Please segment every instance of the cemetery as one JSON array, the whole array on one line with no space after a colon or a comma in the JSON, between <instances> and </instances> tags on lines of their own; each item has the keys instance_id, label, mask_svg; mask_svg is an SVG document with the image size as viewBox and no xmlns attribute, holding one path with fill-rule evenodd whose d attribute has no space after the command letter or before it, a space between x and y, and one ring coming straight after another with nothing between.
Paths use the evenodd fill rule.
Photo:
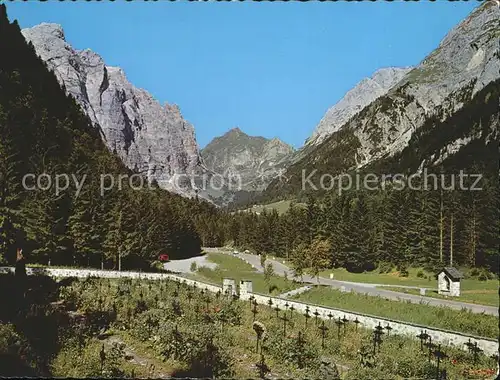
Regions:
<instances>
[{"instance_id":1,"label":"cemetery","mask_svg":"<svg viewBox=\"0 0 500 380\"><path fill-rule=\"evenodd\" d=\"M49 305L33 306L24 311L28 318L63 318L68 328L57 332L54 344L59 346L49 364L57 376L153 377L280 378L366 379L393 379L408 378L459 379L474 374L474 378L490 378L496 371L498 345L485 339L446 337L446 332L412 326L337 310L324 308L253 292L251 280L236 282L229 278L219 287L170 275L156 274L117 278L95 278L81 274L80 278L65 278L56 282L45 276L30 276L31 281L39 280L52 281L52 301ZM10 325L1 325L2 330L8 329Z\"/></svg>"}]
</instances>

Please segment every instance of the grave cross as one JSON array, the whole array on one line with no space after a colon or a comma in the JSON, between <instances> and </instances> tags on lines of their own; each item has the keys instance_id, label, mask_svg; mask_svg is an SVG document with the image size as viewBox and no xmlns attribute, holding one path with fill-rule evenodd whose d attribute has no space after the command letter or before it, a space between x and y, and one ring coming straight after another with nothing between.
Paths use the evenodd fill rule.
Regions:
<instances>
[{"instance_id":1,"label":"grave cross","mask_svg":"<svg viewBox=\"0 0 500 380\"><path fill-rule=\"evenodd\" d=\"M432 338L433 337L429 336L429 340L425 345L428 349L428 359L429 363L430 363L433 350L437 347L436 346L433 342L432 344Z\"/></svg>"},{"instance_id":2,"label":"grave cross","mask_svg":"<svg viewBox=\"0 0 500 380\"><path fill-rule=\"evenodd\" d=\"M261 379L265 379L266 375L266 374L270 372L270 370L265 361L264 355L261 353L260 361L256 364L256 366L259 370L259 376Z\"/></svg>"},{"instance_id":3,"label":"grave cross","mask_svg":"<svg viewBox=\"0 0 500 380\"><path fill-rule=\"evenodd\" d=\"M280 317L279 316L279 312L280 310L277 304L274 309L276 313L276 318Z\"/></svg>"},{"instance_id":4,"label":"grave cross","mask_svg":"<svg viewBox=\"0 0 500 380\"><path fill-rule=\"evenodd\" d=\"M258 354L259 343L262 338L265 331L265 327L259 322L254 322L253 324L253 328L256 333L256 351Z\"/></svg>"},{"instance_id":5,"label":"grave cross","mask_svg":"<svg viewBox=\"0 0 500 380\"><path fill-rule=\"evenodd\" d=\"M358 319L357 316L356 318L353 322L355 323L355 329L357 332L358 324L361 323Z\"/></svg>"},{"instance_id":6,"label":"grave cross","mask_svg":"<svg viewBox=\"0 0 500 380\"><path fill-rule=\"evenodd\" d=\"M301 331L299 331L297 340L298 350L299 353L302 353L305 343L303 336ZM301 368L303 367L302 358L303 356L301 355L303 354L299 354L297 360L298 358L298 367Z\"/></svg>"},{"instance_id":7,"label":"grave cross","mask_svg":"<svg viewBox=\"0 0 500 380\"><path fill-rule=\"evenodd\" d=\"M482 349L478 347L477 342L475 342L472 348L472 349L474 364L477 364L477 362L479 358L479 353L483 351Z\"/></svg>"},{"instance_id":8,"label":"grave cross","mask_svg":"<svg viewBox=\"0 0 500 380\"><path fill-rule=\"evenodd\" d=\"M257 313L258 315L257 304L256 300L254 300L252 312L253 316L253 322L255 322L256 315Z\"/></svg>"},{"instance_id":9,"label":"grave cross","mask_svg":"<svg viewBox=\"0 0 500 380\"><path fill-rule=\"evenodd\" d=\"M330 311L329 314L326 316L329 318L330 324L333 317L332 313Z\"/></svg>"},{"instance_id":10,"label":"grave cross","mask_svg":"<svg viewBox=\"0 0 500 380\"><path fill-rule=\"evenodd\" d=\"M340 317L335 322L337 326L337 334L339 341L340 339L340 328L343 323Z\"/></svg>"},{"instance_id":11,"label":"grave cross","mask_svg":"<svg viewBox=\"0 0 500 380\"><path fill-rule=\"evenodd\" d=\"M209 310L209 306L211 301L210 296L207 292L205 299L207 311Z\"/></svg>"},{"instance_id":12,"label":"grave cross","mask_svg":"<svg viewBox=\"0 0 500 380\"><path fill-rule=\"evenodd\" d=\"M104 346L104 344L103 343L100 353L100 359L101 375L103 372L103 370L106 357Z\"/></svg>"},{"instance_id":13,"label":"grave cross","mask_svg":"<svg viewBox=\"0 0 500 380\"><path fill-rule=\"evenodd\" d=\"M283 321L283 336L286 337L286 325L289 320L289 318L287 316L286 311L285 311L282 317L279 318Z\"/></svg>"},{"instance_id":14,"label":"grave cross","mask_svg":"<svg viewBox=\"0 0 500 380\"><path fill-rule=\"evenodd\" d=\"M322 322L321 326L317 327L321 330L322 338L322 346L323 350L325 346L324 343L326 334L328 330L328 327L325 326L325 322L323 319Z\"/></svg>"},{"instance_id":15,"label":"grave cross","mask_svg":"<svg viewBox=\"0 0 500 380\"><path fill-rule=\"evenodd\" d=\"M250 295L249 300L250 308L252 308L252 305L255 298L253 295Z\"/></svg>"},{"instance_id":16,"label":"grave cross","mask_svg":"<svg viewBox=\"0 0 500 380\"><path fill-rule=\"evenodd\" d=\"M373 341L374 345L373 350L373 355L375 355L375 350L377 347L379 353L380 351L380 346L382 342L381 336L385 333L383 332L383 328L380 324L380 321L379 324L379 325L376 326L374 330L374 334Z\"/></svg>"},{"instance_id":17,"label":"grave cross","mask_svg":"<svg viewBox=\"0 0 500 380\"><path fill-rule=\"evenodd\" d=\"M424 331L421 330L420 334L416 336L420 341L421 352L422 351L423 351L424 342L429 338L429 336L424 329Z\"/></svg>"},{"instance_id":18,"label":"grave cross","mask_svg":"<svg viewBox=\"0 0 500 380\"><path fill-rule=\"evenodd\" d=\"M315 317L315 323L317 326L318 322L318 318L320 314L317 309L316 309L314 313L313 313Z\"/></svg>"},{"instance_id":19,"label":"grave cross","mask_svg":"<svg viewBox=\"0 0 500 380\"><path fill-rule=\"evenodd\" d=\"M385 327L385 329L387 330L387 334L388 336L390 335L390 331L393 329L388 323Z\"/></svg>"},{"instance_id":20,"label":"grave cross","mask_svg":"<svg viewBox=\"0 0 500 380\"><path fill-rule=\"evenodd\" d=\"M291 305L289 311L290 309L290 319L292 318L293 314L293 313L295 309L293 305Z\"/></svg>"},{"instance_id":21,"label":"grave cross","mask_svg":"<svg viewBox=\"0 0 500 380\"><path fill-rule=\"evenodd\" d=\"M436 358L437 358L436 377L437 380L440 380L441 378L440 363L442 359L446 359L448 357L442 350L441 352L441 347L440 343L437 347L437 351L436 349L433 353Z\"/></svg>"},{"instance_id":22,"label":"grave cross","mask_svg":"<svg viewBox=\"0 0 500 380\"><path fill-rule=\"evenodd\" d=\"M267 302L270 308L271 306L272 308L273 302L271 298L270 297L268 301L269 302Z\"/></svg>"},{"instance_id":23,"label":"grave cross","mask_svg":"<svg viewBox=\"0 0 500 380\"><path fill-rule=\"evenodd\" d=\"M306 306L305 315L305 328L307 329L308 320L310 317L309 312L309 308L310 307Z\"/></svg>"},{"instance_id":24,"label":"grave cross","mask_svg":"<svg viewBox=\"0 0 500 380\"><path fill-rule=\"evenodd\" d=\"M465 344L467 346L469 353L472 353L472 349L474 346L474 345L471 341L469 337L468 343L467 341Z\"/></svg>"},{"instance_id":25,"label":"grave cross","mask_svg":"<svg viewBox=\"0 0 500 380\"><path fill-rule=\"evenodd\" d=\"M349 318L348 320L345 315L344 315L342 319L343 325L343 332L345 336L346 331L346 327L348 322L349 322Z\"/></svg>"}]
</instances>

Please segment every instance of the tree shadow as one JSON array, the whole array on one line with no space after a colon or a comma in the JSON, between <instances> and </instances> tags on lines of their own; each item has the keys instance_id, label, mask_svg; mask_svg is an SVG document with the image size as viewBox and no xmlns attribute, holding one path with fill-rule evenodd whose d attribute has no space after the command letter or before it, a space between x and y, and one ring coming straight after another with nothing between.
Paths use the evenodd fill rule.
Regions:
<instances>
[{"instance_id":1,"label":"tree shadow","mask_svg":"<svg viewBox=\"0 0 500 380\"><path fill-rule=\"evenodd\" d=\"M52 278L48 277L43 269L37 268L33 275L19 278L11 274L0 274L0 320L2 324L13 324L15 332L26 342L22 348L17 347L18 342L8 342L6 347L0 347L0 376L50 376L50 362L59 349L60 343L58 338L60 329L68 325L68 318L66 313L53 305L58 298L59 285Z\"/></svg>"}]
</instances>

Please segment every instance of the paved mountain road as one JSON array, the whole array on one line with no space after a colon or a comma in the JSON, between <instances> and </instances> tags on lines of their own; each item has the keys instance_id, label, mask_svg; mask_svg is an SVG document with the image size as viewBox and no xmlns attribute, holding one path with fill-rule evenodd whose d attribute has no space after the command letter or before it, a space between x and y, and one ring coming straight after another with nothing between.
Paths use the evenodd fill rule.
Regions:
<instances>
[{"instance_id":1,"label":"paved mountain road","mask_svg":"<svg viewBox=\"0 0 500 380\"><path fill-rule=\"evenodd\" d=\"M483 313L498 316L499 312L497 307L481 305L449 300L409 294L376 288L385 284L371 284L334 280L320 277L319 280L308 275L304 275L302 281L298 278L294 279L306 283L318 284L330 286L339 289L342 287L347 291L352 291L356 292L398 301L406 300L416 304L424 303L433 306L443 306L458 310L467 309L475 313ZM288 278L293 278L293 270L284 264L276 260L268 259L265 262L273 265L274 271L277 275L284 276L286 271ZM239 258L254 266L257 271L263 272L263 268L260 263L260 257L256 255L240 253L234 256ZM219 251L220 253L231 254L230 252ZM213 250L205 250L208 252Z\"/></svg>"}]
</instances>

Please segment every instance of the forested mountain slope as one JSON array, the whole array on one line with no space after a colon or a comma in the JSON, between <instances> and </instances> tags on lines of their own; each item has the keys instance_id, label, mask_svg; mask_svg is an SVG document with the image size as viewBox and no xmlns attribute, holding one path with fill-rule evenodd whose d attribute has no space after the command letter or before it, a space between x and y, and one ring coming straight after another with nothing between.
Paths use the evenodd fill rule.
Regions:
<instances>
[{"instance_id":1,"label":"forested mountain slope","mask_svg":"<svg viewBox=\"0 0 500 380\"><path fill-rule=\"evenodd\" d=\"M172 257L188 256L200 252L200 239L195 227L194 216L213 209L208 205L192 201L156 188L135 190L131 187L140 185L140 177L136 176L134 181L124 180L120 189L117 176L131 174L117 157L110 152L102 141L99 131L82 111L76 101L61 88L56 77L37 56L32 45L26 42L16 21L9 23L5 5L0 5L0 125L0 258L12 261L16 247L23 247L31 261L48 262L49 258L52 264L93 265L99 266L102 262L108 267L118 267L123 257L123 265L130 267L155 258L160 253L170 253ZM37 176L45 172L52 180L52 186L45 191L29 191L22 187L23 176L31 173ZM54 180L56 175L69 174L71 181L68 190L56 193ZM73 183L72 174L81 182L84 175L88 176L79 193ZM104 185L111 189L101 193L101 175L108 175ZM26 182L30 187L37 186L32 177ZM115 186L110 186L110 177L115 178ZM41 181L42 186L48 185L47 177ZM185 212L186 207L192 210L189 214Z\"/></svg>"},{"instance_id":2,"label":"forested mountain slope","mask_svg":"<svg viewBox=\"0 0 500 380\"><path fill-rule=\"evenodd\" d=\"M460 117L469 117L458 111L474 100L481 90L500 77L500 26L499 22L500 10L493 2L485 2L476 9L462 22L449 32L438 47L416 67L410 71L385 95L380 97L364 108L317 147L308 150L302 159L290 166L286 174L289 182L275 181L268 188L263 199L268 201L284 197L300 196L302 185L302 170L309 174L317 168L318 174L327 173L335 176L347 171L372 165L385 166L374 164L389 159L393 162L395 157L411 144L416 150L430 155L413 156L414 161L410 166L417 168L430 165L435 166L459 151L459 148L486 140L472 133L460 132L468 138L458 141L452 138L456 133L453 128L441 127L455 121ZM423 146L415 147L416 141L424 126L427 130L435 127L439 140L432 144L433 153ZM409 165L407 161L402 167L392 166L393 170L399 171ZM492 120L488 121L493 128Z\"/></svg>"}]
</instances>

